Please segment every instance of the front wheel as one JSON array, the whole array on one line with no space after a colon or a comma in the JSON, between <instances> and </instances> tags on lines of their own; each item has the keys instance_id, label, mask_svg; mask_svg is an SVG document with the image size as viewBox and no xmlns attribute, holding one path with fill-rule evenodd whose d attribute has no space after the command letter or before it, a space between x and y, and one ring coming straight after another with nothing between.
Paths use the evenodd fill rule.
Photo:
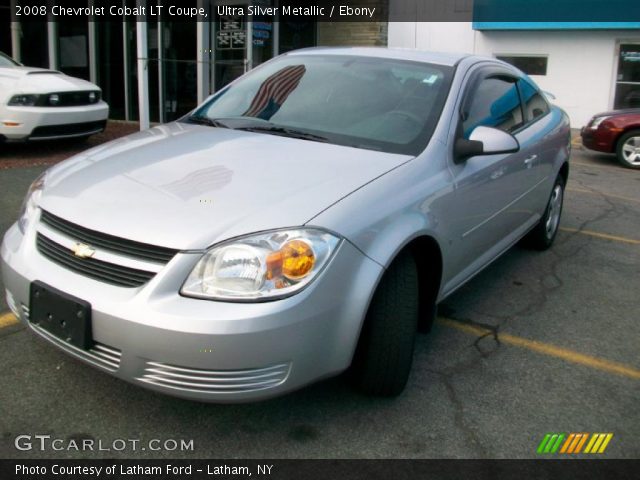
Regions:
<instances>
[{"instance_id":1,"label":"front wheel","mask_svg":"<svg viewBox=\"0 0 640 480\"><path fill-rule=\"evenodd\" d=\"M384 274L375 292L365 319L352 367L352 374L355 385L364 393L380 396L397 396L402 392L407 382L413 359L414 342L417 330L419 305L418 274L416 262L410 252L403 252L394 261Z\"/></svg>"},{"instance_id":2,"label":"front wheel","mask_svg":"<svg viewBox=\"0 0 640 480\"><path fill-rule=\"evenodd\" d=\"M636 130L625 133L618 141L616 151L617 157L620 163L629 168L640 169L640 130Z\"/></svg>"},{"instance_id":3,"label":"front wheel","mask_svg":"<svg viewBox=\"0 0 640 480\"><path fill-rule=\"evenodd\" d=\"M555 182L544 214L537 225L530 231L525 240L527 245L538 250L546 250L552 245L558 232L563 204L565 183L563 177L559 174Z\"/></svg>"}]
</instances>

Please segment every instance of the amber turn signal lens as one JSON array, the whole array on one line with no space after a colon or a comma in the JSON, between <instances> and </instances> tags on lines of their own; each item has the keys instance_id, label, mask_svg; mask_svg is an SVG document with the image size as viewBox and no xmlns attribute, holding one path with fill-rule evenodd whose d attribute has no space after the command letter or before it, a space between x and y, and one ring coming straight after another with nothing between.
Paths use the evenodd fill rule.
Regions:
<instances>
[{"instance_id":1,"label":"amber turn signal lens","mask_svg":"<svg viewBox=\"0 0 640 480\"><path fill-rule=\"evenodd\" d=\"M266 261L267 270L266 273L266 280L273 280L279 278L282 274L282 270L283 256L281 251L277 251L272 253L267 256Z\"/></svg>"},{"instance_id":2,"label":"amber turn signal lens","mask_svg":"<svg viewBox=\"0 0 640 480\"><path fill-rule=\"evenodd\" d=\"M304 277L311 272L315 263L315 255L311 247L307 242L300 240L292 240L284 245L280 251L282 255L282 275L288 279L293 280L298 280Z\"/></svg>"}]
</instances>

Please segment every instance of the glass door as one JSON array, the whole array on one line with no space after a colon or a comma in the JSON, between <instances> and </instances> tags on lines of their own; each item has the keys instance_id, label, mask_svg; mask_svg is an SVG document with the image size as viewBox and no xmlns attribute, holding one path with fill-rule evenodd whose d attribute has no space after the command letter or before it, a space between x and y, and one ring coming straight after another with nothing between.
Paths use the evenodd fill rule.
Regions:
<instances>
[{"instance_id":1,"label":"glass door","mask_svg":"<svg viewBox=\"0 0 640 480\"><path fill-rule=\"evenodd\" d=\"M250 27L249 16L247 15L248 5L246 1L242 2L225 1L223 2L213 2L214 18L212 29L213 61L214 65L213 90L217 91L243 74L250 69L250 44L248 40L250 33Z\"/></svg>"},{"instance_id":2,"label":"glass door","mask_svg":"<svg viewBox=\"0 0 640 480\"><path fill-rule=\"evenodd\" d=\"M618 109L625 108L640 108L640 44L620 44L617 79L616 84L616 92L614 104L614 108Z\"/></svg>"},{"instance_id":3,"label":"glass door","mask_svg":"<svg viewBox=\"0 0 640 480\"><path fill-rule=\"evenodd\" d=\"M211 36L213 72L212 79L212 91L216 91L222 88L252 68L273 57L274 51L274 30L276 26L270 17L261 17L249 15L249 5L271 6L273 2L269 0L212 0L211 5L212 14Z\"/></svg>"}]
</instances>

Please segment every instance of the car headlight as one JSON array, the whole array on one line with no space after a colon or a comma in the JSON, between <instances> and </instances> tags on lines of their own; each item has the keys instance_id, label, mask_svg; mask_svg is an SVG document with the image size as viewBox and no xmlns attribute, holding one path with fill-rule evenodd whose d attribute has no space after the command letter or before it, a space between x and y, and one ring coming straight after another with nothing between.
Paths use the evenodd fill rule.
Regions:
<instances>
[{"instance_id":1,"label":"car headlight","mask_svg":"<svg viewBox=\"0 0 640 480\"><path fill-rule=\"evenodd\" d=\"M19 94L11 97L7 105L14 106L33 106L37 103L38 99L38 95L32 94Z\"/></svg>"},{"instance_id":2,"label":"car headlight","mask_svg":"<svg viewBox=\"0 0 640 480\"><path fill-rule=\"evenodd\" d=\"M590 127L592 129L597 129L602 122L608 118L610 117L608 116L603 116L599 117L595 117L592 121Z\"/></svg>"},{"instance_id":3,"label":"car headlight","mask_svg":"<svg viewBox=\"0 0 640 480\"><path fill-rule=\"evenodd\" d=\"M182 286L181 293L186 296L227 301L265 301L288 296L300 290L310 283L324 268L335 251L340 239L324 230L310 228L302 228L290 230L281 230L247 236L212 247L198 262Z\"/></svg>"},{"instance_id":4,"label":"car headlight","mask_svg":"<svg viewBox=\"0 0 640 480\"><path fill-rule=\"evenodd\" d=\"M40 175L30 186L23 202L18 223L19 228L23 234L25 233L29 222L38 208L39 200L40 200L45 183L45 178L46 172Z\"/></svg>"}]
</instances>

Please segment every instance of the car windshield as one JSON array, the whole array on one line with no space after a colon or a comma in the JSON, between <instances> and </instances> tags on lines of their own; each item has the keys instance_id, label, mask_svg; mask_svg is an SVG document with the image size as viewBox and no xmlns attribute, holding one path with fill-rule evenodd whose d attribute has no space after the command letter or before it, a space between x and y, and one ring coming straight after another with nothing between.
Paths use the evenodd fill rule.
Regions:
<instances>
[{"instance_id":1,"label":"car windshield","mask_svg":"<svg viewBox=\"0 0 640 480\"><path fill-rule=\"evenodd\" d=\"M222 90L192 113L186 120L211 126L239 129L388 152L416 155L425 148L432 134L447 96L453 71L452 67L382 58L310 54L295 54L280 57L263 65Z\"/></svg>"},{"instance_id":2,"label":"car windshield","mask_svg":"<svg viewBox=\"0 0 640 480\"><path fill-rule=\"evenodd\" d=\"M0 67L12 67L19 66L19 64L12 59L12 58L1 52L0 53Z\"/></svg>"}]
</instances>

